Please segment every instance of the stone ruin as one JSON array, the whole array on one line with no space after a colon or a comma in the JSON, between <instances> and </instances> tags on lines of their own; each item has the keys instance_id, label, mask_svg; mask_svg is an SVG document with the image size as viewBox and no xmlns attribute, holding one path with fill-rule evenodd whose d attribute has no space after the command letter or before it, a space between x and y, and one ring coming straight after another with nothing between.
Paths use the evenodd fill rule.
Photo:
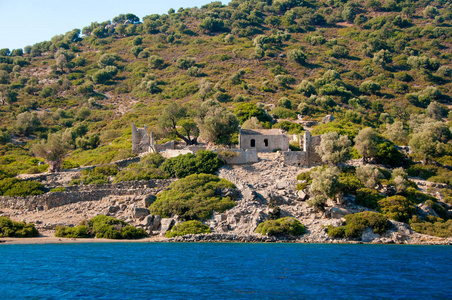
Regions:
<instances>
[{"instance_id":1,"label":"stone ruin","mask_svg":"<svg viewBox=\"0 0 452 300\"><path fill-rule=\"evenodd\" d=\"M147 131L147 125L144 126L144 128L137 128L133 122L132 127L132 151L137 154L155 152L155 143L154 134L152 131L150 136Z\"/></svg>"},{"instance_id":2,"label":"stone ruin","mask_svg":"<svg viewBox=\"0 0 452 300\"><path fill-rule=\"evenodd\" d=\"M246 164L259 162L258 152L271 152L280 151L283 160L286 165L305 167L310 167L321 164L321 159L314 148L320 144L321 136L311 136L310 132L306 131L303 136L299 135L288 136L282 129L240 129L239 136L239 149L229 149L230 155L226 155L224 158L227 164ZM166 158L173 157L182 154L191 153L195 154L199 150L207 148L202 146L189 146L182 149L176 149L174 141L171 145L155 145L154 133L148 134L146 125L142 128L138 128L132 123L132 149L136 154L159 152ZM303 151L291 151L289 147L290 141L298 142Z\"/></svg>"},{"instance_id":3,"label":"stone ruin","mask_svg":"<svg viewBox=\"0 0 452 300\"><path fill-rule=\"evenodd\" d=\"M321 159L314 148L320 144L321 136L311 136L310 132L306 131L303 136L295 135L289 137L282 129L255 129L251 130L247 129L241 129L239 135L239 145L240 151L235 151L237 156L232 159L230 164L241 164L257 162L257 152L268 152L281 151L282 156L285 164L294 166L309 167L316 165L321 164ZM289 145L291 140L295 142L298 142L303 151L290 151Z\"/></svg>"}]
</instances>

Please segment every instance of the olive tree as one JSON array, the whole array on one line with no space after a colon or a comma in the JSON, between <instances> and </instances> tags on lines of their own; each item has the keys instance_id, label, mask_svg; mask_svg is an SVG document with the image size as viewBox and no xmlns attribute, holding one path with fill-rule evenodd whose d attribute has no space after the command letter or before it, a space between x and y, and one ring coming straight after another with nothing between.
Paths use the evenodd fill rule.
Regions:
<instances>
[{"instance_id":1,"label":"olive tree","mask_svg":"<svg viewBox=\"0 0 452 300\"><path fill-rule=\"evenodd\" d=\"M219 102L215 100L208 100L201 105L198 116L195 120L198 125L200 132L200 136L203 140L216 143L225 144L229 144L231 139L232 134L238 131L239 122L236 116L221 106Z\"/></svg>"},{"instance_id":2,"label":"olive tree","mask_svg":"<svg viewBox=\"0 0 452 300\"><path fill-rule=\"evenodd\" d=\"M54 133L49 134L47 140L42 140L39 144L35 144L32 148L32 152L37 156L42 157L49 162L51 172L61 171L62 160L67 153L73 148L73 141L71 132L68 130L64 131L61 131Z\"/></svg>"},{"instance_id":3,"label":"olive tree","mask_svg":"<svg viewBox=\"0 0 452 300\"><path fill-rule=\"evenodd\" d=\"M340 135L336 132L329 132L322 135L320 144L316 147L316 151L319 155L324 163L331 165L336 165L342 162L347 161L350 157L349 153L350 149L351 142L347 135Z\"/></svg>"},{"instance_id":4,"label":"olive tree","mask_svg":"<svg viewBox=\"0 0 452 300\"><path fill-rule=\"evenodd\" d=\"M355 147L363 158L363 163L367 163L369 158L375 157L378 152L378 142L379 136L372 128L368 127L359 131L358 135L355 138Z\"/></svg>"},{"instance_id":5,"label":"olive tree","mask_svg":"<svg viewBox=\"0 0 452 300\"><path fill-rule=\"evenodd\" d=\"M313 197L308 203L308 205L313 206L317 208L322 210L324 208L326 199L333 199L340 191L340 185L338 180L339 176L339 169L336 167L329 167L325 169L321 169L313 171L310 175L312 182L310 188L310 192Z\"/></svg>"},{"instance_id":6,"label":"olive tree","mask_svg":"<svg viewBox=\"0 0 452 300\"><path fill-rule=\"evenodd\" d=\"M376 187L380 184L380 180L383 176L381 172L376 168L370 165L364 165L356 168L356 177L363 183L366 188L368 188L372 189Z\"/></svg>"},{"instance_id":7,"label":"olive tree","mask_svg":"<svg viewBox=\"0 0 452 300\"><path fill-rule=\"evenodd\" d=\"M187 145L191 145L196 143L196 137L199 132L198 128L193 120L189 118L186 107L178 105L175 101L166 106L163 110L158 122L159 127L165 131L170 132L174 134L179 138L183 140Z\"/></svg>"}]
</instances>

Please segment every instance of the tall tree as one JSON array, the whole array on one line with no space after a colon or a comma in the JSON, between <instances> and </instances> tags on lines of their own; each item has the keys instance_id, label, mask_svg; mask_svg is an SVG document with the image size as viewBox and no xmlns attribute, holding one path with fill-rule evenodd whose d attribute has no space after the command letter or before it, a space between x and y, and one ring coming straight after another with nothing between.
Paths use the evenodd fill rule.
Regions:
<instances>
[{"instance_id":1,"label":"tall tree","mask_svg":"<svg viewBox=\"0 0 452 300\"><path fill-rule=\"evenodd\" d=\"M183 106L178 105L176 102L172 102L165 107L160 118L158 122L159 127L165 130L165 131L174 133L177 137L183 140L187 145L191 145L196 143L196 137L198 130L196 124L192 119L188 118L187 112L187 108Z\"/></svg>"},{"instance_id":2,"label":"tall tree","mask_svg":"<svg viewBox=\"0 0 452 300\"><path fill-rule=\"evenodd\" d=\"M329 132L322 135L320 144L316 147L316 151L321 157L322 161L330 165L336 165L342 162L347 161L350 157L349 152L351 143L347 135L340 135L336 132Z\"/></svg>"},{"instance_id":3,"label":"tall tree","mask_svg":"<svg viewBox=\"0 0 452 300\"><path fill-rule=\"evenodd\" d=\"M363 163L367 163L369 158L375 157L378 152L378 140L379 138L377 134L372 128L368 127L359 131L358 135L355 138L355 147L363 158Z\"/></svg>"}]
</instances>

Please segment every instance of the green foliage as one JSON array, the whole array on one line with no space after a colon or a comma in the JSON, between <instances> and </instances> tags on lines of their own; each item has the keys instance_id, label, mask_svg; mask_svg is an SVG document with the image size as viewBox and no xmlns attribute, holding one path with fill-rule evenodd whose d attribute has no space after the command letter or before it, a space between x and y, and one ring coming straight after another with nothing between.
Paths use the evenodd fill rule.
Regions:
<instances>
[{"instance_id":1,"label":"green foliage","mask_svg":"<svg viewBox=\"0 0 452 300\"><path fill-rule=\"evenodd\" d=\"M192 174L199 174L201 173L212 174L216 171L223 165L223 161L219 158L217 154L213 152L205 150L200 150L194 155L190 153L167 159L161 166L161 169L172 177L182 178Z\"/></svg>"},{"instance_id":2,"label":"green foliage","mask_svg":"<svg viewBox=\"0 0 452 300\"><path fill-rule=\"evenodd\" d=\"M290 119L294 120L297 118L297 114L293 111L289 109L282 107L278 107L270 111L270 114L274 115L275 118L280 119Z\"/></svg>"},{"instance_id":3,"label":"green foliage","mask_svg":"<svg viewBox=\"0 0 452 300\"><path fill-rule=\"evenodd\" d=\"M341 187L342 188L340 188L343 193L350 194L357 194L357 190L358 192L363 186L362 182L353 174L351 173L341 173L339 176L339 183Z\"/></svg>"},{"instance_id":4,"label":"green foliage","mask_svg":"<svg viewBox=\"0 0 452 300\"><path fill-rule=\"evenodd\" d=\"M255 117L261 122L267 122L271 121L271 117L266 113L264 109L260 108L258 108L255 104L251 103L241 103L235 108L234 113L237 117L237 118L240 122L240 124L242 124L247 120L253 117Z\"/></svg>"},{"instance_id":5,"label":"green foliage","mask_svg":"<svg viewBox=\"0 0 452 300\"><path fill-rule=\"evenodd\" d=\"M368 211L364 211L359 213L351 214L345 216L346 222L346 226L337 228L331 227L333 226L328 227L328 234L332 237L339 238L343 237L352 238L356 238L360 236L365 229L369 227L372 228L374 233L381 234L385 233L389 229L390 225L386 216L382 215L383 214Z\"/></svg>"},{"instance_id":6,"label":"green foliage","mask_svg":"<svg viewBox=\"0 0 452 300\"><path fill-rule=\"evenodd\" d=\"M377 190L368 188L361 188L356 191L356 194L355 203L362 206L372 209L378 209L379 207L379 201L384 198L384 196L380 194Z\"/></svg>"},{"instance_id":7,"label":"green foliage","mask_svg":"<svg viewBox=\"0 0 452 300\"><path fill-rule=\"evenodd\" d=\"M287 217L274 220L268 220L259 224L255 231L255 232L263 235L274 236L289 235L294 236L298 236L302 235L306 233L306 229L301 223L301 222L296 219L292 217Z\"/></svg>"},{"instance_id":8,"label":"green foliage","mask_svg":"<svg viewBox=\"0 0 452 300\"><path fill-rule=\"evenodd\" d=\"M288 134L301 134L304 130L303 126L300 124L288 121L282 121L273 125L272 128L277 128L285 130L287 133Z\"/></svg>"},{"instance_id":9,"label":"green foliage","mask_svg":"<svg viewBox=\"0 0 452 300\"><path fill-rule=\"evenodd\" d=\"M452 236L452 220L445 221L441 218L437 218L431 222L421 220L415 215L410 221L410 225L413 230L422 234L447 238Z\"/></svg>"},{"instance_id":10,"label":"green foliage","mask_svg":"<svg viewBox=\"0 0 452 300\"><path fill-rule=\"evenodd\" d=\"M72 180L70 184L78 184L82 183L86 185L90 185L109 184L110 182L107 177L116 175L119 171L119 167L114 164L109 165L105 165L96 167L93 169L85 169L81 171L82 176L78 179Z\"/></svg>"},{"instance_id":11,"label":"green foliage","mask_svg":"<svg viewBox=\"0 0 452 300\"><path fill-rule=\"evenodd\" d=\"M82 224L75 227L71 227L57 226L55 233L55 237L78 238L90 238L95 236L96 238L117 239L140 239L148 236L143 229L134 227L121 220L111 217L103 215L99 215L87 221L86 224Z\"/></svg>"},{"instance_id":12,"label":"green foliage","mask_svg":"<svg viewBox=\"0 0 452 300\"><path fill-rule=\"evenodd\" d=\"M159 169L160 166L165 160L160 154L156 153L151 153L141 159L139 163L132 163L127 167L117 173L114 182L138 180L165 179L169 177L167 173L161 169Z\"/></svg>"},{"instance_id":13,"label":"green foliage","mask_svg":"<svg viewBox=\"0 0 452 300\"><path fill-rule=\"evenodd\" d=\"M156 200L149 208L151 214L155 214L164 218L177 215L184 220L200 220L207 219L212 215L213 211L222 212L235 206L235 202L228 197L221 197L221 189L228 188L234 188L234 185L226 180L210 174L194 174L172 183L167 190L158 195Z\"/></svg>"},{"instance_id":14,"label":"green foliage","mask_svg":"<svg viewBox=\"0 0 452 300\"><path fill-rule=\"evenodd\" d=\"M7 217L0 217L0 237L14 237L21 238L32 237L36 237L40 235L37 230L32 223L19 222L13 221Z\"/></svg>"},{"instance_id":15,"label":"green foliage","mask_svg":"<svg viewBox=\"0 0 452 300\"><path fill-rule=\"evenodd\" d=\"M416 210L412 202L405 197L397 195L395 196L388 197L378 201L379 208L380 206L380 211L390 219L397 221L404 222L408 222L409 220L416 211Z\"/></svg>"},{"instance_id":16,"label":"green foliage","mask_svg":"<svg viewBox=\"0 0 452 300\"><path fill-rule=\"evenodd\" d=\"M2 196L22 196L39 195L44 193L44 187L42 183L35 181L23 181L19 179L15 178L6 178L1 180L0 181L0 192Z\"/></svg>"},{"instance_id":17,"label":"green foliage","mask_svg":"<svg viewBox=\"0 0 452 300\"><path fill-rule=\"evenodd\" d=\"M66 191L66 188L64 187L57 187L52 189L48 192L62 192Z\"/></svg>"},{"instance_id":18,"label":"green foliage","mask_svg":"<svg viewBox=\"0 0 452 300\"><path fill-rule=\"evenodd\" d=\"M55 230L55 237L74 238L88 238L92 237L92 235L90 231L88 226L84 225L80 225L75 227L71 227L57 226Z\"/></svg>"},{"instance_id":19,"label":"green foliage","mask_svg":"<svg viewBox=\"0 0 452 300\"><path fill-rule=\"evenodd\" d=\"M165 237L170 238L177 236L182 236L190 234L195 234L208 233L212 232L209 226L205 225L201 222L196 220L190 220L192 221L187 221L180 224L176 225L169 231L165 232Z\"/></svg>"}]
</instances>

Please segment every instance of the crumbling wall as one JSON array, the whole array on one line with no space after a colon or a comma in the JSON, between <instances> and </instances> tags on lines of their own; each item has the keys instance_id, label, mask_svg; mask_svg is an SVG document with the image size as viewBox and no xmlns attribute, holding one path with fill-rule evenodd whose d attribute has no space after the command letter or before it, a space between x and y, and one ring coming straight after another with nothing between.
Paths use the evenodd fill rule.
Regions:
<instances>
[{"instance_id":1,"label":"crumbling wall","mask_svg":"<svg viewBox=\"0 0 452 300\"><path fill-rule=\"evenodd\" d=\"M70 186L66 187L66 191L60 192L51 192L40 195L20 197L14 197L4 196L0 197L0 208L25 209L31 210L42 209L46 209L83 201L98 201L107 196L122 196L127 195L142 196L151 194L155 195L170 185L174 180L172 179L157 179L155 180L147 180L123 182L114 184L92 185Z\"/></svg>"},{"instance_id":2,"label":"crumbling wall","mask_svg":"<svg viewBox=\"0 0 452 300\"><path fill-rule=\"evenodd\" d=\"M283 152L284 163L287 165L299 166L304 167L311 167L316 165L320 165L322 162L320 157L316 151L316 147L320 144L321 136L311 136L310 132L308 131L304 133L302 146L303 150L301 151L287 151Z\"/></svg>"},{"instance_id":3,"label":"crumbling wall","mask_svg":"<svg viewBox=\"0 0 452 300\"><path fill-rule=\"evenodd\" d=\"M230 165L243 164L254 163L258 162L258 158L257 151L255 150L243 150L236 149L232 150L228 150L235 153L234 154L233 156L224 156L223 159L225 160L226 164Z\"/></svg>"},{"instance_id":4,"label":"crumbling wall","mask_svg":"<svg viewBox=\"0 0 452 300\"><path fill-rule=\"evenodd\" d=\"M147 131L147 125L144 126L144 128L137 128L133 122L132 127L132 150L133 152L138 154L140 153L151 152L151 139Z\"/></svg>"}]
</instances>

